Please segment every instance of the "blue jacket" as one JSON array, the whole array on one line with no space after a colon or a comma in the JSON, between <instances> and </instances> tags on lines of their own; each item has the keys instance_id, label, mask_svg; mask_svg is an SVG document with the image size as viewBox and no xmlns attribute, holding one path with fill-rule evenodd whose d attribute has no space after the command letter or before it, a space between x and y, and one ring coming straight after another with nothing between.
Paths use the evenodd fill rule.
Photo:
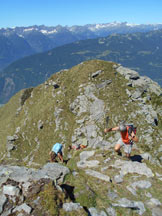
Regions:
<instances>
[{"instance_id":1,"label":"blue jacket","mask_svg":"<svg viewBox=\"0 0 162 216\"><path fill-rule=\"evenodd\" d=\"M63 148L62 144L58 143L57 143L53 145L52 150L54 152L57 154L62 151L62 146Z\"/></svg>"}]
</instances>

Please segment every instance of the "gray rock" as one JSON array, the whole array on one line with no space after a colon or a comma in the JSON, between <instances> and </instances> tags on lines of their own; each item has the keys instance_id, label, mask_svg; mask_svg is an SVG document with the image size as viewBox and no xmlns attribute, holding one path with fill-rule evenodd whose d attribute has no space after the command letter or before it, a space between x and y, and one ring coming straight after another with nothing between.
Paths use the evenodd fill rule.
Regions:
<instances>
[{"instance_id":1,"label":"gray rock","mask_svg":"<svg viewBox=\"0 0 162 216\"><path fill-rule=\"evenodd\" d=\"M87 169L86 172L86 174L92 176L101 180L103 180L107 182L110 182L110 177L108 176L93 170Z\"/></svg>"},{"instance_id":2,"label":"gray rock","mask_svg":"<svg viewBox=\"0 0 162 216\"><path fill-rule=\"evenodd\" d=\"M142 181L138 181L130 184L132 185L128 186L127 187L127 188L132 194L136 196L137 195L136 192L137 187L138 188L142 189L146 189L150 187L151 187L151 183L149 181L141 180Z\"/></svg>"},{"instance_id":3,"label":"gray rock","mask_svg":"<svg viewBox=\"0 0 162 216\"><path fill-rule=\"evenodd\" d=\"M128 81L127 86L132 87L132 83L130 81L129 83Z\"/></svg>"},{"instance_id":4,"label":"gray rock","mask_svg":"<svg viewBox=\"0 0 162 216\"><path fill-rule=\"evenodd\" d=\"M115 183L119 183L118 184L123 182L123 177L121 175L117 175L113 177L115 178L114 179Z\"/></svg>"},{"instance_id":5,"label":"gray rock","mask_svg":"<svg viewBox=\"0 0 162 216\"><path fill-rule=\"evenodd\" d=\"M14 212L18 211L19 212L23 210L25 213L30 214L32 210L32 208L25 203L24 203L21 205L16 207L13 211Z\"/></svg>"},{"instance_id":6,"label":"gray rock","mask_svg":"<svg viewBox=\"0 0 162 216\"><path fill-rule=\"evenodd\" d=\"M148 153L147 152L142 154L141 153L142 158L146 160L152 160L152 156Z\"/></svg>"},{"instance_id":7,"label":"gray rock","mask_svg":"<svg viewBox=\"0 0 162 216\"><path fill-rule=\"evenodd\" d=\"M107 212L109 216L117 216L117 215L114 208L110 207L106 209Z\"/></svg>"},{"instance_id":8,"label":"gray rock","mask_svg":"<svg viewBox=\"0 0 162 216\"><path fill-rule=\"evenodd\" d=\"M106 159L102 162L107 163L112 160L111 159L111 158L108 158Z\"/></svg>"},{"instance_id":9,"label":"gray rock","mask_svg":"<svg viewBox=\"0 0 162 216\"><path fill-rule=\"evenodd\" d=\"M102 99L95 98L95 100L91 103L90 108L90 115L91 119L96 121L98 122L102 122L102 119L104 116L105 111L104 110L105 106L104 101L100 100Z\"/></svg>"},{"instance_id":10,"label":"gray rock","mask_svg":"<svg viewBox=\"0 0 162 216\"><path fill-rule=\"evenodd\" d=\"M39 170L30 168L31 169L25 168L27 167L9 166L0 166L0 177L3 176L7 176L11 179L18 182L26 182L30 180L35 180L37 181L41 179L42 178L48 178L53 180L58 179L60 180L58 181L63 181L64 176L70 172L68 168L60 164L52 163L47 163L40 169Z\"/></svg>"},{"instance_id":11,"label":"gray rock","mask_svg":"<svg viewBox=\"0 0 162 216\"><path fill-rule=\"evenodd\" d=\"M143 93L142 91L136 90L132 95L131 97L134 99L137 99L141 97Z\"/></svg>"},{"instance_id":12,"label":"gray rock","mask_svg":"<svg viewBox=\"0 0 162 216\"><path fill-rule=\"evenodd\" d=\"M129 97L133 96L132 95L132 93L127 89L126 88L126 92Z\"/></svg>"},{"instance_id":13,"label":"gray rock","mask_svg":"<svg viewBox=\"0 0 162 216\"><path fill-rule=\"evenodd\" d=\"M116 71L120 73L120 74L125 76L125 78L130 79L132 77L139 77L139 74L135 71L125 67L121 66L117 68Z\"/></svg>"},{"instance_id":14,"label":"gray rock","mask_svg":"<svg viewBox=\"0 0 162 216\"><path fill-rule=\"evenodd\" d=\"M133 88L134 87L141 87L146 90L154 93L157 95L160 95L161 93L161 89L159 85L155 82L149 78L145 76L139 76L139 74L135 71L132 70L128 68L122 67L124 66L120 66L115 70L118 72L122 75L128 80L131 80Z\"/></svg>"},{"instance_id":15,"label":"gray rock","mask_svg":"<svg viewBox=\"0 0 162 216\"><path fill-rule=\"evenodd\" d=\"M59 88L60 87L57 83L53 81L52 84L52 85L54 88L55 89Z\"/></svg>"},{"instance_id":16,"label":"gray rock","mask_svg":"<svg viewBox=\"0 0 162 216\"><path fill-rule=\"evenodd\" d=\"M7 141L14 141L18 139L18 136L16 135L12 135L14 136L7 136Z\"/></svg>"},{"instance_id":17,"label":"gray rock","mask_svg":"<svg viewBox=\"0 0 162 216\"><path fill-rule=\"evenodd\" d=\"M63 208L66 212L75 211L79 210L83 208L80 204L81 203L75 203L71 202L69 203L65 203L63 204Z\"/></svg>"},{"instance_id":18,"label":"gray rock","mask_svg":"<svg viewBox=\"0 0 162 216\"><path fill-rule=\"evenodd\" d=\"M100 89L103 88L112 83L112 80L107 80L101 83L96 85L96 87Z\"/></svg>"},{"instance_id":19,"label":"gray rock","mask_svg":"<svg viewBox=\"0 0 162 216\"><path fill-rule=\"evenodd\" d=\"M102 172L106 171L109 167L107 165L106 167L102 167L101 169L101 173Z\"/></svg>"},{"instance_id":20,"label":"gray rock","mask_svg":"<svg viewBox=\"0 0 162 216\"><path fill-rule=\"evenodd\" d=\"M137 80L141 77L137 74L133 74L131 75L130 75L129 79L136 80Z\"/></svg>"},{"instance_id":21,"label":"gray rock","mask_svg":"<svg viewBox=\"0 0 162 216\"><path fill-rule=\"evenodd\" d=\"M129 186L125 187L135 196L137 195L136 192L136 190Z\"/></svg>"},{"instance_id":22,"label":"gray rock","mask_svg":"<svg viewBox=\"0 0 162 216\"><path fill-rule=\"evenodd\" d=\"M158 152L162 152L162 144L161 144L158 150Z\"/></svg>"},{"instance_id":23,"label":"gray rock","mask_svg":"<svg viewBox=\"0 0 162 216\"><path fill-rule=\"evenodd\" d=\"M147 202L147 204L150 208L151 207L161 206L161 203L158 199L152 198Z\"/></svg>"},{"instance_id":24,"label":"gray rock","mask_svg":"<svg viewBox=\"0 0 162 216\"><path fill-rule=\"evenodd\" d=\"M108 191L108 198L112 200L116 199L118 197L117 193L116 193L112 191Z\"/></svg>"},{"instance_id":25,"label":"gray rock","mask_svg":"<svg viewBox=\"0 0 162 216\"><path fill-rule=\"evenodd\" d=\"M32 185L32 182L27 182L29 181L22 183L22 190L24 195L26 195L28 192L29 187Z\"/></svg>"},{"instance_id":26,"label":"gray rock","mask_svg":"<svg viewBox=\"0 0 162 216\"><path fill-rule=\"evenodd\" d=\"M75 171L72 172L73 176L77 176L79 173Z\"/></svg>"},{"instance_id":27,"label":"gray rock","mask_svg":"<svg viewBox=\"0 0 162 216\"><path fill-rule=\"evenodd\" d=\"M15 145L11 143L7 143L7 151L9 152L15 149L17 147Z\"/></svg>"},{"instance_id":28,"label":"gray rock","mask_svg":"<svg viewBox=\"0 0 162 216\"><path fill-rule=\"evenodd\" d=\"M152 194L148 192L145 192L145 196L149 198L152 198Z\"/></svg>"},{"instance_id":29,"label":"gray rock","mask_svg":"<svg viewBox=\"0 0 162 216\"><path fill-rule=\"evenodd\" d=\"M102 70L99 70L95 72L90 76L93 78L97 77L97 76L103 72Z\"/></svg>"},{"instance_id":30,"label":"gray rock","mask_svg":"<svg viewBox=\"0 0 162 216\"><path fill-rule=\"evenodd\" d=\"M139 181L138 181L131 184L131 185L135 190L137 187L142 189L146 189L150 187L151 187L152 184L148 181L143 180Z\"/></svg>"},{"instance_id":31,"label":"gray rock","mask_svg":"<svg viewBox=\"0 0 162 216\"><path fill-rule=\"evenodd\" d=\"M2 216L10 216L12 212L12 209L8 209L10 210L5 211L0 215ZM18 214L18 216L19 216L19 215Z\"/></svg>"},{"instance_id":32,"label":"gray rock","mask_svg":"<svg viewBox=\"0 0 162 216\"><path fill-rule=\"evenodd\" d=\"M1 185L7 181L8 177L9 176L1 176L0 179L0 188L1 186Z\"/></svg>"},{"instance_id":33,"label":"gray rock","mask_svg":"<svg viewBox=\"0 0 162 216\"><path fill-rule=\"evenodd\" d=\"M17 187L10 185L4 185L3 188L3 194L11 196L19 196L20 192L20 189Z\"/></svg>"},{"instance_id":34,"label":"gray rock","mask_svg":"<svg viewBox=\"0 0 162 216\"><path fill-rule=\"evenodd\" d=\"M123 199L118 200L118 203L111 204L114 206L118 206L126 208L129 208L133 210L137 210L138 214L141 215L145 212L145 208L143 203L142 202L132 201L131 201L126 198L121 198Z\"/></svg>"},{"instance_id":35,"label":"gray rock","mask_svg":"<svg viewBox=\"0 0 162 216\"><path fill-rule=\"evenodd\" d=\"M95 160L91 160L89 161L81 161L77 162L77 167L80 168L88 168L86 167L90 168L94 167L98 167L99 163L99 161Z\"/></svg>"},{"instance_id":36,"label":"gray rock","mask_svg":"<svg viewBox=\"0 0 162 216\"><path fill-rule=\"evenodd\" d=\"M40 119L38 122L38 130L44 129L43 128L43 123Z\"/></svg>"},{"instance_id":37,"label":"gray rock","mask_svg":"<svg viewBox=\"0 0 162 216\"><path fill-rule=\"evenodd\" d=\"M107 215L104 211L100 211L93 207L92 207L88 209L90 213L90 216L107 216Z\"/></svg>"},{"instance_id":38,"label":"gray rock","mask_svg":"<svg viewBox=\"0 0 162 216\"><path fill-rule=\"evenodd\" d=\"M95 151L84 151L80 153L80 160L83 161L87 160L88 158L93 156L95 153Z\"/></svg>"},{"instance_id":39,"label":"gray rock","mask_svg":"<svg viewBox=\"0 0 162 216\"><path fill-rule=\"evenodd\" d=\"M41 179L42 178L49 178L53 180L55 179L59 179L59 181L63 181L63 180L65 176L66 175L70 172L68 168L60 164L52 163L48 163L44 165L43 168L39 170L34 173L33 172L32 179L37 180Z\"/></svg>"},{"instance_id":40,"label":"gray rock","mask_svg":"<svg viewBox=\"0 0 162 216\"><path fill-rule=\"evenodd\" d=\"M0 215L3 211L3 210L5 203L6 205L7 199L5 195L0 193Z\"/></svg>"},{"instance_id":41,"label":"gray rock","mask_svg":"<svg viewBox=\"0 0 162 216\"><path fill-rule=\"evenodd\" d=\"M162 209L157 207L155 208L153 208L152 211L152 216L161 216L162 214Z\"/></svg>"},{"instance_id":42,"label":"gray rock","mask_svg":"<svg viewBox=\"0 0 162 216\"><path fill-rule=\"evenodd\" d=\"M137 173L141 175L144 175L148 177L153 177L154 175L151 170L151 169L147 167L145 163L134 162L130 161L116 160L114 166L115 168L119 168L121 169L120 174L123 176L129 173Z\"/></svg>"}]
</instances>

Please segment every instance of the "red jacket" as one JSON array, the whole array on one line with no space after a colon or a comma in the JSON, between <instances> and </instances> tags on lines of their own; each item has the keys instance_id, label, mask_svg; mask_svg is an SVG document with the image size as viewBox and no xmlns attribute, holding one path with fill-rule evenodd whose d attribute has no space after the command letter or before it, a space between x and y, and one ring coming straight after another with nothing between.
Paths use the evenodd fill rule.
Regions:
<instances>
[{"instance_id":1,"label":"red jacket","mask_svg":"<svg viewBox=\"0 0 162 216\"><path fill-rule=\"evenodd\" d=\"M120 132L121 134L122 141L126 144L130 144L130 141L128 137L129 137L128 131L129 127L127 125L127 130L123 132Z\"/></svg>"}]
</instances>

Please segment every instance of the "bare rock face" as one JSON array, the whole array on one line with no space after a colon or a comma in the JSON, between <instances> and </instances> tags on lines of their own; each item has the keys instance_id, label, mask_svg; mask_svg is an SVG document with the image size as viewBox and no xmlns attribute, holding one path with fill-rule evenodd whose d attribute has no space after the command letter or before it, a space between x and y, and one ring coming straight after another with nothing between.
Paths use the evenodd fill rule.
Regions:
<instances>
[{"instance_id":1,"label":"bare rock face","mask_svg":"<svg viewBox=\"0 0 162 216\"><path fill-rule=\"evenodd\" d=\"M4 186L3 187L3 194L11 196L19 196L20 192L20 189L17 187L10 185L6 185Z\"/></svg>"},{"instance_id":2,"label":"bare rock face","mask_svg":"<svg viewBox=\"0 0 162 216\"><path fill-rule=\"evenodd\" d=\"M0 175L2 192L0 194L0 215L3 211L4 215L10 213L23 212L26 214L30 214L32 211L32 207L27 203L24 201L26 200L30 201L31 198L37 196L39 197L39 193L44 190L46 184L47 185L53 185L53 188L57 186L58 181L61 185L65 176L66 175L70 172L68 168L61 165L60 164L48 163L49 164L45 164L40 170L30 168L15 166L0 166ZM34 206L35 205L31 203L31 205L33 205Z\"/></svg>"},{"instance_id":3,"label":"bare rock face","mask_svg":"<svg viewBox=\"0 0 162 216\"><path fill-rule=\"evenodd\" d=\"M7 200L6 196L4 194L0 193L0 215L3 211L4 205L6 204Z\"/></svg>"},{"instance_id":4,"label":"bare rock face","mask_svg":"<svg viewBox=\"0 0 162 216\"><path fill-rule=\"evenodd\" d=\"M141 87L145 89L146 90L153 92L158 95L162 94L161 93L161 89L159 85L155 82L153 81L149 78L145 76L139 76L138 72L135 71L125 67L121 66L120 66L115 70L122 75L128 80L131 82L133 87Z\"/></svg>"}]
</instances>

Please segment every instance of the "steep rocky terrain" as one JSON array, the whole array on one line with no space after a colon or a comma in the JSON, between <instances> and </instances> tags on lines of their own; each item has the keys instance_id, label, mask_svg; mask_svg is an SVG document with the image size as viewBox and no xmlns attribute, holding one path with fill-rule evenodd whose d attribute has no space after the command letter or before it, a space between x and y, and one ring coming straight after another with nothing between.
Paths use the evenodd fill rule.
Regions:
<instances>
[{"instance_id":1,"label":"steep rocky terrain","mask_svg":"<svg viewBox=\"0 0 162 216\"><path fill-rule=\"evenodd\" d=\"M16 94L5 106L0 107L0 145L1 149L0 156L1 160L0 169L0 215L7 215L90 215L94 216L143 215L162 215L162 170L161 166L162 158L162 145L161 141L162 129L162 113L161 88L148 77L142 77L136 72L115 63L96 60L92 60L80 64L68 70L61 71L53 75L44 83L34 88L25 89ZM123 153L122 157L115 154L113 148L120 134L112 132L105 135L103 131L105 127L113 127L119 124L120 120L124 120L128 123L134 123L137 127L138 143L133 145L131 160L126 160ZM48 154L55 142L62 142L65 163L49 163ZM76 146L82 143L87 143L87 148L80 150L67 150L70 145ZM105 122L109 115L109 124Z\"/></svg>"}]
</instances>

